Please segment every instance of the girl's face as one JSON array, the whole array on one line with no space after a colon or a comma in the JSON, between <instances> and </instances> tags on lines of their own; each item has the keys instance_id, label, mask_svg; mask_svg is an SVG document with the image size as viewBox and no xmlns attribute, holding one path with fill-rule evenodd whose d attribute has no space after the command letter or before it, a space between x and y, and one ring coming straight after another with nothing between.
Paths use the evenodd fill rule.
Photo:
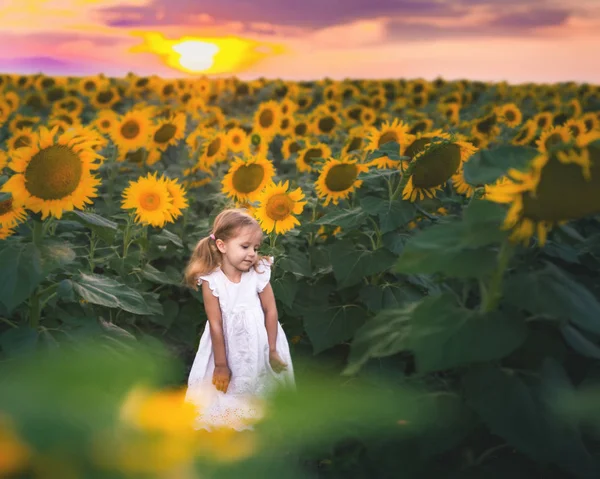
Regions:
<instances>
[{"instance_id":1,"label":"girl's face","mask_svg":"<svg viewBox=\"0 0 600 479\"><path fill-rule=\"evenodd\" d=\"M263 235L261 230L251 227L246 227L241 229L236 236L226 241L218 241L217 245L223 256L223 260L240 271L244 272L249 270L255 263L258 257L258 250L262 242Z\"/></svg>"}]
</instances>

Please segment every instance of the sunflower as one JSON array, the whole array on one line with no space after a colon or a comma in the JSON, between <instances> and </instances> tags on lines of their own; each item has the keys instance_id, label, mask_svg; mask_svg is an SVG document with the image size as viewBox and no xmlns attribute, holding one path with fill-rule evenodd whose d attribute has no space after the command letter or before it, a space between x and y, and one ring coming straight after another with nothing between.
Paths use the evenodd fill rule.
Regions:
<instances>
[{"instance_id":1,"label":"sunflower","mask_svg":"<svg viewBox=\"0 0 600 479\"><path fill-rule=\"evenodd\" d=\"M278 131L280 135L285 136L286 136L293 130L294 126L294 118L291 114L286 116L281 117Z\"/></svg>"},{"instance_id":2,"label":"sunflower","mask_svg":"<svg viewBox=\"0 0 600 479\"><path fill-rule=\"evenodd\" d=\"M461 166L475 151L474 147L468 142L443 140L430 143L427 148L412 159L405 173L409 177L402 193L402 197L413 202L417 199L422 200L425 196L433 198L438 190L458 171Z\"/></svg>"},{"instance_id":3,"label":"sunflower","mask_svg":"<svg viewBox=\"0 0 600 479\"><path fill-rule=\"evenodd\" d=\"M79 98L73 97L68 97L56 103L53 108L55 112L60 113L65 113L74 115L79 116L83 110L84 106L83 102Z\"/></svg>"},{"instance_id":4,"label":"sunflower","mask_svg":"<svg viewBox=\"0 0 600 479\"><path fill-rule=\"evenodd\" d=\"M321 109L315 111L312 117L311 125L311 129L315 134L320 135L332 135L340 124L340 120L338 115L327 112Z\"/></svg>"},{"instance_id":5,"label":"sunflower","mask_svg":"<svg viewBox=\"0 0 600 479\"><path fill-rule=\"evenodd\" d=\"M282 115L286 116L295 114L298 109L298 105L292 100L288 98L286 98L280 102L280 111Z\"/></svg>"},{"instance_id":6,"label":"sunflower","mask_svg":"<svg viewBox=\"0 0 600 479\"><path fill-rule=\"evenodd\" d=\"M198 166L204 171L209 171L215 164L224 160L227 152L227 138L225 134L215 131L207 132L207 134L202 138L204 139L201 148L201 154L198 160Z\"/></svg>"},{"instance_id":7,"label":"sunflower","mask_svg":"<svg viewBox=\"0 0 600 479\"><path fill-rule=\"evenodd\" d=\"M535 123L537 128L544 130L552 126L553 120L553 114L549 112L542 112L535 115L532 119Z\"/></svg>"},{"instance_id":8,"label":"sunflower","mask_svg":"<svg viewBox=\"0 0 600 479\"><path fill-rule=\"evenodd\" d=\"M13 134L7 141L7 146L9 150L13 150L24 147L28 147L33 144L34 134L32 128L22 128L13 133Z\"/></svg>"},{"instance_id":9,"label":"sunflower","mask_svg":"<svg viewBox=\"0 0 600 479\"><path fill-rule=\"evenodd\" d=\"M475 191L475 188L469 184L466 180L464 176L464 168L462 164L459 169L451 178L453 186L457 193L465 196L468 198L472 197Z\"/></svg>"},{"instance_id":10,"label":"sunflower","mask_svg":"<svg viewBox=\"0 0 600 479\"><path fill-rule=\"evenodd\" d=\"M595 112L589 112L581 116L580 120L584 123L588 132L600 129L600 120Z\"/></svg>"},{"instance_id":11,"label":"sunflower","mask_svg":"<svg viewBox=\"0 0 600 479\"><path fill-rule=\"evenodd\" d=\"M345 144L342 149L342 157L354 151L360 151L364 149L370 131L369 128L359 126L351 129L348 134Z\"/></svg>"},{"instance_id":12,"label":"sunflower","mask_svg":"<svg viewBox=\"0 0 600 479\"><path fill-rule=\"evenodd\" d=\"M189 204L185 196L186 193L182 185L179 184L177 179L164 178L165 183L172 202L172 205L169 212L173 220L177 218L183 214L181 210L188 208Z\"/></svg>"},{"instance_id":13,"label":"sunflower","mask_svg":"<svg viewBox=\"0 0 600 479\"><path fill-rule=\"evenodd\" d=\"M568 143L572 138L570 130L567 126L559 126L557 127L553 126L542 132L539 138L536 142L536 146L540 152L548 152L554 147L563 143Z\"/></svg>"},{"instance_id":14,"label":"sunflower","mask_svg":"<svg viewBox=\"0 0 600 479\"><path fill-rule=\"evenodd\" d=\"M37 112L44 109L47 105L45 97L39 92L35 91L26 95L23 101L23 105L28 107Z\"/></svg>"},{"instance_id":15,"label":"sunflower","mask_svg":"<svg viewBox=\"0 0 600 479\"><path fill-rule=\"evenodd\" d=\"M523 116L519 108L513 103L509 103L497 108L496 112L498 119L498 121L505 124L509 127L513 128L517 126L522 123Z\"/></svg>"},{"instance_id":16,"label":"sunflower","mask_svg":"<svg viewBox=\"0 0 600 479\"><path fill-rule=\"evenodd\" d=\"M268 153L270 145L270 138L264 137L258 133L254 132L254 133L249 134L246 138L244 150L244 155L249 156L255 156L266 157Z\"/></svg>"},{"instance_id":17,"label":"sunflower","mask_svg":"<svg viewBox=\"0 0 600 479\"><path fill-rule=\"evenodd\" d=\"M257 200L259 204L255 211L255 216L261 225L262 229L267 233L275 232L277 234L282 234L292 229L301 222L293 215L300 215L304 208L306 201L301 201L305 198L300 187L292 191L288 191L289 185L289 181L276 183L271 183L262 191Z\"/></svg>"},{"instance_id":18,"label":"sunflower","mask_svg":"<svg viewBox=\"0 0 600 479\"><path fill-rule=\"evenodd\" d=\"M65 131L70 128L75 127L81 127L81 123L77 115L71 114L64 112L58 112L60 113L55 113L49 116L47 124L49 128L54 128L52 127L58 126L60 131Z\"/></svg>"},{"instance_id":19,"label":"sunflower","mask_svg":"<svg viewBox=\"0 0 600 479\"><path fill-rule=\"evenodd\" d=\"M20 97L13 91L8 91L10 92L5 92L3 95L3 99L6 104L13 110L11 111L16 111L19 107L20 101Z\"/></svg>"},{"instance_id":20,"label":"sunflower","mask_svg":"<svg viewBox=\"0 0 600 479\"><path fill-rule=\"evenodd\" d=\"M588 145L542 153L534 159L528 172L509 170L508 175L492 186L485 186L485 198L491 202L511 204L504 221L503 228L513 230L510 237L512 241L528 244L531 237L537 233L540 246L545 244L548 232L554 225L591 215L600 213L600 145L596 142Z\"/></svg>"},{"instance_id":21,"label":"sunflower","mask_svg":"<svg viewBox=\"0 0 600 479\"><path fill-rule=\"evenodd\" d=\"M42 126L34 136L31 146L11 151L11 161L8 166L16 173L5 184L4 191L11 192L16 203L23 204L32 211L42 213L42 220L51 215L60 219L63 212L75 209L83 209L86 203L93 203L90 199L97 196L96 188L101 181L90 173L100 165L94 161L102 158L94 150L95 143L86 131L76 128L63 133L56 139L57 127L50 131Z\"/></svg>"},{"instance_id":22,"label":"sunflower","mask_svg":"<svg viewBox=\"0 0 600 479\"><path fill-rule=\"evenodd\" d=\"M411 137L407 143L405 148L402 154L412 159L427 148L427 147L434 139L439 138L450 140L450 135L446 133L441 130L436 130L432 132L419 133Z\"/></svg>"},{"instance_id":23,"label":"sunflower","mask_svg":"<svg viewBox=\"0 0 600 479\"><path fill-rule=\"evenodd\" d=\"M23 205L15 202L12 196L8 198L0 201L0 227L4 229L5 228L11 229L24 221L27 217L26 209ZM5 192L3 187L0 191Z\"/></svg>"},{"instance_id":24,"label":"sunflower","mask_svg":"<svg viewBox=\"0 0 600 479\"><path fill-rule=\"evenodd\" d=\"M325 200L323 205L327 206L332 201L336 206L340 199L346 199L353 192L362 185L362 180L358 179L359 174L368 171L368 166L361 164L347 156L344 156L340 159L330 158L326 161L316 182L315 186L318 197Z\"/></svg>"},{"instance_id":25,"label":"sunflower","mask_svg":"<svg viewBox=\"0 0 600 479\"><path fill-rule=\"evenodd\" d=\"M246 132L240 127L234 127L229 130L226 135L228 149L234 153L238 153L244 150L245 141L247 136Z\"/></svg>"},{"instance_id":26,"label":"sunflower","mask_svg":"<svg viewBox=\"0 0 600 479\"><path fill-rule=\"evenodd\" d=\"M6 152L2 150L0 150L0 174L1 174L3 169L8 165L8 156Z\"/></svg>"},{"instance_id":27,"label":"sunflower","mask_svg":"<svg viewBox=\"0 0 600 479\"><path fill-rule=\"evenodd\" d=\"M496 136L501 132L497 124L498 119L497 114L493 113L482 118L477 119L472 123L471 134L473 135L482 136L486 138L492 138Z\"/></svg>"},{"instance_id":28,"label":"sunflower","mask_svg":"<svg viewBox=\"0 0 600 479\"><path fill-rule=\"evenodd\" d=\"M284 139L281 149L282 156L284 160L288 160L294 154L299 152L303 147L303 142L295 138L287 138L285 141Z\"/></svg>"},{"instance_id":29,"label":"sunflower","mask_svg":"<svg viewBox=\"0 0 600 479\"><path fill-rule=\"evenodd\" d=\"M408 134L408 126L398 119L394 119L392 123L386 122L379 128L371 127L369 135L369 143L366 148L366 151L371 152L376 151L384 145L388 143L394 142L399 144L398 151L398 155L403 155L403 151L406 146L406 143L412 139L412 135ZM400 160L393 160L386 156L382 156L374 160L374 165L380 168L393 168L400 164Z\"/></svg>"},{"instance_id":30,"label":"sunflower","mask_svg":"<svg viewBox=\"0 0 600 479\"><path fill-rule=\"evenodd\" d=\"M88 77L81 78L78 85L78 89L81 94L85 97L91 97L94 93L103 88L107 87L107 80L98 76L92 76Z\"/></svg>"},{"instance_id":31,"label":"sunflower","mask_svg":"<svg viewBox=\"0 0 600 479\"><path fill-rule=\"evenodd\" d=\"M303 111L305 111L309 109L313 102L314 101L312 95L308 93L301 93L297 98L296 103L298 107L298 110Z\"/></svg>"},{"instance_id":32,"label":"sunflower","mask_svg":"<svg viewBox=\"0 0 600 479\"><path fill-rule=\"evenodd\" d=\"M570 119L563 125L568 128L572 137L577 138L582 135L586 133L587 129L586 124L580 119Z\"/></svg>"},{"instance_id":33,"label":"sunflower","mask_svg":"<svg viewBox=\"0 0 600 479\"><path fill-rule=\"evenodd\" d=\"M175 145L184 137L186 125L186 115L182 113L174 114L166 118L159 120L157 124L151 129L152 144L161 151L165 151L169 145Z\"/></svg>"},{"instance_id":34,"label":"sunflower","mask_svg":"<svg viewBox=\"0 0 600 479\"><path fill-rule=\"evenodd\" d=\"M454 125L458 124L460 121L460 111L461 107L459 103L451 103L447 104L442 104L438 107L445 120Z\"/></svg>"},{"instance_id":35,"label":"sunflower","mask_svg":"<svg viewBox=\"0 0 600 479\"><path fill-rule=\"evenodd\" d=\"M118 148L120 153L123 154L130 151L135 150L147 145L152 127L151 121L147 112L143 110L139 111L134 111L128 112L113 123L110 133L111 139Z\"/></svg>"},{"instance_id":36,"label":"sunflower","mask_svg":"<svg viewBox=\"0 0 600 479\"><path fill-rule=\"evenodd\" d=\"M34 116L25 116L21 114L17 114L9 121L9 129L13 135L17 130L29 127L33 127L37 125L40 121L40 117Z\"/></svg>"},{"instance_id":37,"label":"sunflower","mask_svg":"<svg viewBox=\"0 0 600 479\"><path fill-rule=\"evenodd\" d=\"M538 127L536 122L532 119L525 122L515 136L511 142L516 145L527 145L531 143L535 139L537 132Z\"/></svg>"},{"instance_id":38,"label":"sunflower","mask_svg":"<svg viewBox=\"0 0 600 479\"><path fill-rule=\"evenodd\" d=\"M99 110L103 109L112 108L120 99L119 93L115 87L110 86L98 90L94 92L90 98L90 102L95 108Z\"/></svg>"},{"instance_id":39,"label":"sunflower","mask_svg":"<svg viewBox=\"0 0 600 479\"><path fill-rule=\"evenodd\" d=\"M370 126L374 124L377 119L377 115L374 109L372 108L366 107L362 109L360 116L360 122L365 126Z\"/></svg>"},{"instance_id":40,"label":"sunflower","mask_svg":"<svg viewBox=\"0 0 600 479\"><path fill-rule=\"evenodd\" d=\"M301 137L306 136L310 134L311 128L308 120L302 117L296 117L294 122L293 131L293 135L297 137Z\"/></svg>"},{"instance_id":41,"label":"sunflower","mask_svg":"<svg viewBox=\"0 0 600 479\"><path fill-rule=\"evenodd\" d=\"M311 142L306 147L299 151L296 160L296 167L299 172L309 172L317 170L314 163L319 158L327 158L331 156L331 149L327 144L319 142Z\"/></svg>"},{"instance_id":42,"label":"sunflower","mask_svg":"<svg viewBox=\"0 0 600 479\"><path fill-rule=\"evenodd\" d=\"M281 114L279 105L274 101L269 101L260 104L254 116L253 127L254 131L266 137L272 137L278 132Z\"/></svg>"},{"instance_id":43,"label":"sunflower","mask_svg":"<svg viewBox=\"0 0 600 479\"><path fill-rule=\"evenodd\" d=\"M5 102L0 98L0 125L1 125L6 122L12 113L12 109L9 104Z\"/></svg>"},{"instance_id":44,"label":"sunflower","mask_svg":"<svg viewBox=\"0 0 600 479\"><path fill-rule=\"evenodd\" d=\"M106 134L110 134L114 126L118 121L118 114L112 110L106 109L98 112L95 120L90 123L94 127L100 132Z\"/></svg>"},{"instance_id":45,"label":"sunflower","mask_svg":"<svg viewBox=\"0 0 600 479\"><path fill-rule=\"evenodd\" d=\"M270 183L275 175L275 170L272 163L265 158L257 157L252 157L245 159L236 159L231 165L228 172L224 177L222 181L222 192L230 198L234 198L239 201L255 201L263 188Z\"/></svg>"},{"instance_id":46,"label":"sunflower","mask_svg":"<svg viewBox=\"0 0 600 479\"><path fill-rule=\"evenodd\" d=\"M136 181L131 181L123 193L122 209L134 209L136 214L136 222L162 228L168 222L172 222L173 218L171 214L173 207L173 199L165 181L156 177L157 173L155 171L154 175L149 174L145 177L141 177Z\"/></svg>"}]
</instances>

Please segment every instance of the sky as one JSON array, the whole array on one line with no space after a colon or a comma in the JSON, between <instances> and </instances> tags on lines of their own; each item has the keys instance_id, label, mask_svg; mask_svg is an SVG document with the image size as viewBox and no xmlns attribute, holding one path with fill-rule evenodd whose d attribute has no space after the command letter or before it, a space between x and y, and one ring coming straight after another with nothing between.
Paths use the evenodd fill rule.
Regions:
<instances>
[{"instance_id":1,"label":"sky","mask_svg":"<svg viewBox=\"0 0 600 479\"><path fill-rule=\"evenodd\" d=\"M169 61L173 46L181 39L230 39L227 44L237 45L235 52L222 48L221 58L245 57L245 61L219 63L221 75L235 75L243 80L263 77L289 80L363 78L434 78L547 83L570 81L600 84L600 0L580 0L573 2L554 0L0 0L0 72L82 76L103 73L110 76L123 76L128 72L165 77L198 77L204 73L181 69L178 61ZM256 54L239 53L248 45Z\"/></svg>"}]
</instances>

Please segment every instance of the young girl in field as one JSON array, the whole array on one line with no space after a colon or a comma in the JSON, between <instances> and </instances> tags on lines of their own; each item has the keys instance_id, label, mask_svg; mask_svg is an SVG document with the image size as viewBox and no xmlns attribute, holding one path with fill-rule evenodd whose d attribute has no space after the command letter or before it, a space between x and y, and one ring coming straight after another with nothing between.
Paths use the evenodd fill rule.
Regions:
<instances>
[{"instance_id":1,"label":"young girl in field","mask_svg":"<svg viewBox=\"0 0 600 479\"><path fill-rule=\"evenodd\" d=\"M189 375L186 400L196 405L198 412L195 428L211 430L222 427L233 428L237 430L253 429L253 424L263 416L262 401L276 387L296 387L288 342L279 321L274 295L270 283L272 259L257 254L264 233L255 219L242 209L228 209L216 216L211 234L198 242L186 268L185 277L187 284L195 289L201 286L205 309L208 319Z\"/></svg>"}]
</instances>

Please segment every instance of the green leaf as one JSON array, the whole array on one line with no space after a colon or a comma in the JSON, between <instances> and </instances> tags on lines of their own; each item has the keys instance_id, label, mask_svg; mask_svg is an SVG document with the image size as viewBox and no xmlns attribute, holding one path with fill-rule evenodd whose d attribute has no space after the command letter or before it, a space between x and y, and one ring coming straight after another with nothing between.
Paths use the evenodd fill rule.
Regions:
<instances>
[{"instance_id":1,"label":"green leaf","mask_svg":"<svg viewBox=\"0 0 600 479\"><path fill-rule=\"evenodd\" d=\"M508 443L542 464L555 464L576 477L591 478L598 477L594 473L595 467L589 454L585 449L576 429L567 426L557 416L548 404L548 388L553 387L547 370L542 371L542 389L533 385L529 386L519 378L517 374L497 368L489 367L471 370L465 377L464 383L467 400L493 434L504 438Z\"/></svg>"},{"instance_id":2,"label":"green leaf","mask_svg":"<svg viewBox=\"0 0 600 479\"><path fill-rule=\"evenodd\" d=\"M367 216L361 208L354 208L350 210L344 209L338 209L336 208L317 220L314 224L323 225L331 225L340 226L342 229L347 230L353 229L365 223L367 219Z\"/></svg>"},{"instance_id":3,"label":"green leaf","mask_svg":"<svg viewBox=\"0 0 600 479\"><path fill-rule=\"evenodd\" d=\"M397 309L403 306L407 303L420 300L423 296L414 287L409 284L399 283L388 283L380 285L368 285L364 286L360 289L359 296L360 300L365 304L370 311L377 312L383 309Z\"/></svg>"},{"instance_id":4,"label":"green leaf","mask_svg":"<svg viewBox=\"0 0 600 479\"><path fill-rule=\"evenodd\" d=\"M155 244L164 245L171 243L180 248L183 248L183 245L179 236L163 228L160 233L151 236L151 241L155 243Z\"/></svg>"},{"instance_id":5,"label":"green leaf","mask_svg":"<svg viewBox=\"0 0 600 479\"><path fill-rule=\"evenodd\" d=\"M584 335L571 325L567 324L561 328L562 335L567 343L578 353L586 357L600 360L600 345L594 343L585 337Z\"/></svg>"},{"instance_id":6,"label":"green leaf","mask_svg":"<svg viewBox=\"0 0 600 479\"><path fill-rule=\"evenodd\" d=\"M4 276L4 280L0 282L0 301L10 313L31 295L40 282L44 279L42 268L42 261L39 249L32 244L12 244L3 247L0 253L0 270Z\"/></svg>"},{"instance_id":7,"label":"green leaf","mask_svg":"<svg viewBox=\"0 0 600 479\"><path fill-rule=\"evenodd\" d=\"M139 315L152 315L157 313L156 309L148 305L141 294L135 290L127 286L120 283L113 279L98 275L80 273L79 275L72 278L73 288L76 293L83 299L90 303L112 308L120 308L131 313Z\"/></svg>"},{"instance_id":8,"label":"green leaf","mask_svg":"<svg viewBox=\"0 0 600 479\"><path fill-rule=\"evenodd\" d=\"M275 297L284 304L289 307L292 308L296 294L298 290L298 283L294 277L290 275L285 275L285 276L278 278L272 280L271 282Z\"/></svg>"},{"instance_id":9,"label":"green leaf","mask_svg":"<svg viewBox=\"0 0 600 479\"><path fill-rule=\"evenodd\" d=\"M561 319L567 319L579 327L592 333L600 336L600 302L587 288L573 279L556 266L547 262L544 269L528 273L523 273L508 277L505 283L505 301L533 314L546 316Z\"/></svg>"},{"instance_id":10,"label":"green leaf","mask_svg":"<svg viewBox=\"0 0 600 479\"><path fill-rule=\"evenodd\" d=\"M103 239L106 243L111 244L114 240L118 225L114 222L94 213L75 210L64 215L66 218L74 220L87 227L91 230L98 236Z\"/></svg>"},{"instance_id":11,"label":"green leaf","mask_svg":"<svg viewBox=\"0 0 600 479\"><path fill-rule=\"evenodd\" d=\"M514 168L520 170L526 169L532 160L538 155L538 151L532 147L509 145L501 145L492 149L484 149L477 152L464 164L464 176L467 183L475 186L493 183L502 176L506 175L509 169Z\"/></svg>"},{"instance_id":12,"label":"green leaf","mask_svg":"<svg viewBox=\"0 0 600 479\"><path fill-rule=\"evenodd\" d=\"M413 203L397 200L392 201L378 197L367 196L361 199L361 205L365 211L372 215L378 216L382 233L387 233L407 224L415 218L416 214L416 209Z\"/></svg>"},{"instance_id":13,"label":"green leaf","mask_svg":"<svg viewBox=\"0 0 600 479\"><path fill-rule=\"evenodd\" d=\"M494 312L486 314L469 310L456 306L453 297L446 295L435 297L425 297L411 315L411 326L407 344L408 348L414 352L418 371L423 373L449 369L473 363L501 359L517 349L525 340L528 332L525 322L520 318L513 315L507 316Z\"/></svg>"},{"instance_id":14,"label":"green leaf","mask_svg":"<svg viewBox=\"0 0 600 479\"><path fill-rule=\"evenodd\" d=\"M25 355L31 353L37 349L39 337L39 333L35 330L24 326L20 326L22 327L10 329L0 334L0 345L7 356L14 357L20 355Z\"/></svg>"},{"instance_id":15,"label":"green leaf","mask_svg":"<svg viewBox=\"0 0 600 479\"><path fill-rule=\"evenodd\" d=\"M296 249L291 249L285 253L285 255L278 259L276 266L284 271L287 271L299 275L309 277L312 275L312 271L308 254Z\"/></svg>"},{"instance_id":16,"label":"green leaf","mask_svg":"<svg viewBox=\"0 0 600 479\"><path fill-rule=\"evenodd\" d=\"M154 267L148 263L144 267L141 271L141 275L146 279L154 283L159 284L172 285L177 286L181 286L181 283L179 281L175 281L168 275L164 272L159 271Z\"/></svg>"},{"instance_id":17,"label":"green leaf","mask_svg":"<svg viewBox=\"0 0 600 479\"><path fill-rule=\"evenodd\" d=\"M155 315L149 316L148 319L154 323L164 327L169 328L177 317L179 313L179 304L171 299L167 299L162 305L162 313Z\"/></svg>"},{"instance_id":18,"label":"green leaf","mask_svg":"<svg viewBox=\"0 0 600 479\"><path fill-rule=\"evenodd\" d=\"M461 243L465 228L459 223L446 223L435 225L419 232L405 244L404 248L396 264L395 271L407 274L429 274L440 273L453 277L465 278L472 277L482 277L487 275L496 267L496 251L490 247L474 248L464 247Z\"/></svg>"},{"instance_id":19,"label":"green leaf","mask_svg":"<svg viewBox=\"0 0 600 479\"><path fill-rule=\"evenodd\" d=\"M298 290L294 299L293 308L298 315L309 315L326 309L329 305L329 296L335 289L335 284L332 278L328 277L322 277L315 283L310 283L306 280L298 282Z\"/></svg>"},{"instance_id":20,"label":"green leaf","mask_svg":"<svg viewBox=\"0 0 600 479\"><path fill-rule=\"evenodd\" d=\"M69 243L65 242L60 242L48 240L41 245L40 250L42 262L42 266L45 276L56 269L63 268L74 261L77 256Z\"/></svg>"},{"instance_id":21,"label":"green leaf","mask_svg":"<svg viewBox=\"0 0 600 479\"><path fill-rule=\"evenodd\" d=\"M350 339L356 330L364 323L366 316L366 312L362 309L355 305L346 305L329 307L317 312L303 316L304 327L313 346L314 355Z\"/></svg>"},{"instance_id":22,"label":"green leaf","mask_svg":"<svg viewBox=\"0 0 600 479\"><path fill-rule=\"evenodd\" d=\"M341 240L330 247L329 251L335 278L341 288L352 286L359 283L366 277L388 270L393 266L396 259L395 255L386 249L381 248L374 251L358 249L356 245L350 241L346 240Z\"/></svg>"}]
</instances>

